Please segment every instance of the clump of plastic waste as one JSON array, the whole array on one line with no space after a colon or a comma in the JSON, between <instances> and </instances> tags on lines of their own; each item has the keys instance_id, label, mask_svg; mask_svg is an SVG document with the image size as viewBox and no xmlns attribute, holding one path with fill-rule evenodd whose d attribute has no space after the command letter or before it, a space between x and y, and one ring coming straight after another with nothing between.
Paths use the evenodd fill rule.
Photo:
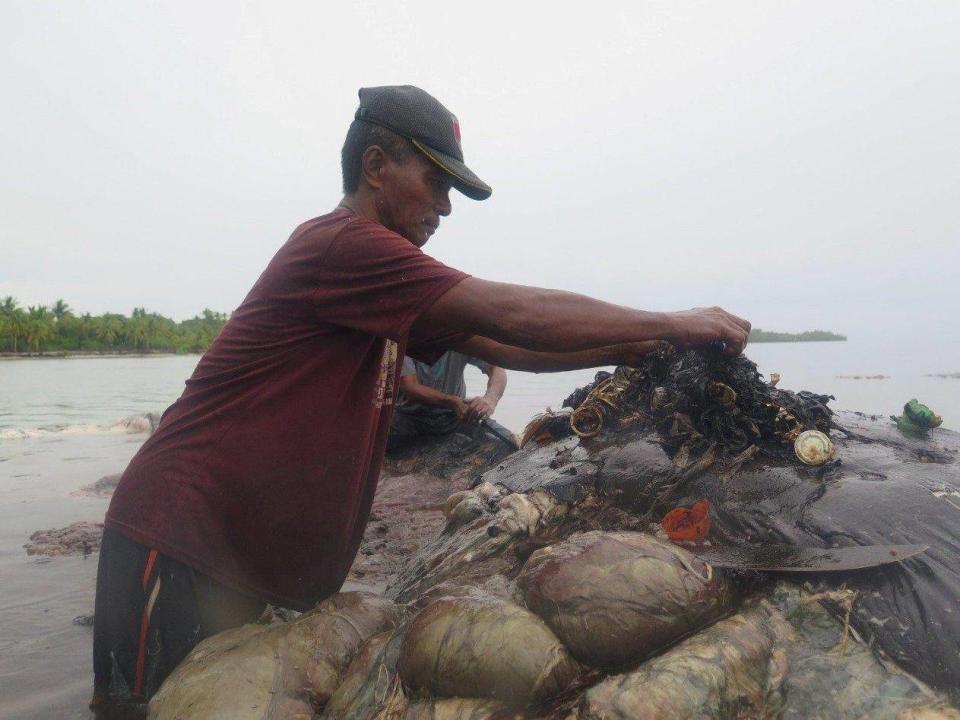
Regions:
<instances>
[{"instance_id":1,"label":"clump of plastic waste","mask_svg":"<svg viewBox=\"0 0 960 720\"><path fill-rule=\"evenodd\" d=\"M923 435L931 429L938 427L942 424L942 418L928 407L914 398L904 405L903 415L899 416L890 415L891 419L896 422L899 430L908 434Z\"/></svg>"},{"instance_id":2,"label":"clump of plastic waste","mask_svg":"<svg viewBox=\"0 0 960 720\"><path fill-rule=\"evenodd\" d=\"M645 358L638 367L618 366L614 373L600 372L593 383L577 390L564 401L564 405L574 409L570 419L571 429L582 437L591 437L608 428L624 427L635 423L652 424L657 428L664 446L672 457L682 451L692 458L710 452L719 457L732 457L746 451L757 452L796 463L793 443L802 432L813 429L827 434L833 426L832 412L826 405L834 397L805 391L796 392L780 389L764 381L755 364L743 355L728 359L718 353L680 352L667 348Z\"/></svg>"},{"instance_id":3,"label":"clump of plastic waste","mask_svg":"<svg viewBox=\"0 0 960 720\"><path fill-rule=\"evenodd\" d=\"M226 717L238 720L310 720L322 709L341 682L342 676L353 656L367 639L394 626L400 619L402 609L387 599L367 593L348 592L335 595L293 622L271 626L247 625L212 636L199 644L171 674L150 702L149 717L155 720Z\"/></svg>"},{"instance_id":4,"label":"clump of plastic waste","mask_svg":"<svg viewBox=\"0 0 960 720\"><path fill-rule=\"evenodd\" d=\"M785 650L794 635L789 625L770 605L760 604L714 625L632 672L613 676L594 686L584 694L576 716L578 720L654 720L658 718L756 718L779 717L782 704L781 689L788 670Z\"/></svg>"},{"instance_id":5,"label":"clump of plastic waste","mask_svg":"<svg viewBox=\"0 0 960 720\"><path fill-rule=\"evenodd\" d=\"M618 668L639 662L717 620L732 608L735 598L725 576L685 550L642 533L593 531L574 535L560 543L537 550L527 561L517 581L527 607L541 617L578 660L592 667Z\"/></svg>"},{"instance_id":6,"label":"clump of plastic waste","mask_svg":"<svg viewBox=\"0 0 960 720\"><path fill-rule=\"evenodd\" d=\"M477 592L464 597L443 597L423 609L409 624L400 649L397 667L403 683L415 693L425 693L440 697L467 697L491 699L513 706L524 706L542 701L562 692L575 678L580 669L562 644L542 620L528 610L491 596Z\"/></svg>"}]
</instances>

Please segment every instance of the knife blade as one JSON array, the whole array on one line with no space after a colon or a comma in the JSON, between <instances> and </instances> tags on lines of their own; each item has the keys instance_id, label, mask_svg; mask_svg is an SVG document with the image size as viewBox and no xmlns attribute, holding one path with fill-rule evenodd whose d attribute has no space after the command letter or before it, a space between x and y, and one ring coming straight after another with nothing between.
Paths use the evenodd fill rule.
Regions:
<instances>
[{"instance_id":1,"label":"knife blade","mask_svg":"<svg viewBox=\"0 0 960 720\"><path fill-rule=\"evenodd\" d=\"M722 547L716 548L687 548L699 558L715 567L772 572L829 572L865 569L903 561L923 553L930 546L919 544L851 546L829 548L801 547L785 544L766 544Z\"/></svg>"},{"instance_id":2,"label":"knife blade","mask_svg":"<svg viewBox=\"0 0 960 720\"><path fill-rule=\"evenodd\" d=\"M490 434L508 445L511 449L515 451L519 449L516 439L511 435L509 435L501 431L495 426L489 423L486 418L479 420L479 425L485 429Z\"/></svg>"}]
</instances>

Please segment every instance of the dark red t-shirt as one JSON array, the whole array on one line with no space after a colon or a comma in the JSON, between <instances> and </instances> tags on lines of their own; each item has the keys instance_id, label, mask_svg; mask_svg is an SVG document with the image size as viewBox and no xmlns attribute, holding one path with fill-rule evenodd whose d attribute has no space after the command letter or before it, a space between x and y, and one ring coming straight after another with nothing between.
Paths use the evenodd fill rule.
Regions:
<instances>
[{"instance_id":1,"label":"dark red t-shirt","mask_svg":"<svg viewBox=\"0 0 960 720\"><path fill-rule=\"evenodd\" d=\"M302 224L281 248L197 366L181 397L167 409L155 433L146 441L124 472L106 516L105 524L234 588L252 592L276 604L302 609L339 590L358 549L376 488L396 394L400 361L406 352L433 361L452 338L425 338L406 348L411 324L445 292L468 276L431 258L402 237L369 220L340 210Z\"/></svg>"}]
</instances>

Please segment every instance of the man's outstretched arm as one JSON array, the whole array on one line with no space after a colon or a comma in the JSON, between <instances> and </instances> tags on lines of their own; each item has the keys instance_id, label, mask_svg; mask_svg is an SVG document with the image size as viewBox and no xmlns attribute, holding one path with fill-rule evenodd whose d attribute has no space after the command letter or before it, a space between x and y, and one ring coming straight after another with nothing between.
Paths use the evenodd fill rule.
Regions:
<instances>
[{"instance_id":1,"label":"man's outstretched arm","mask_svg":"<svg viewBox=\"0 0 960 720\"><path fill-rule=\"evenodd\" d=\"M544 372L554 372L621 364L636 365L646 355L664 347L665 341L646 341L608 346L579 351L562 353L536 352L503 344L481 336L472 336L455 347L457 351L484 359L503 368L535 373Z\"/></svg>"},{"instance_id":2,"label":"man's outstretched arm","mask_svg":"<svg viewBox=\"0 0 960 720\"><path fill-rule=\"evenodd\" d=\"M448 331L457 331L483 336L505 345L536 351L564 353L653 340L666 340L678 348L704 347L716 342L724 342L728 354L738 354L746 344L750 329L750 323L719 308L702 308L672 313L650 312L623 307L573 293L467 278L442 295L415 323L436 334Z\"/></svg>"}]
</instances>

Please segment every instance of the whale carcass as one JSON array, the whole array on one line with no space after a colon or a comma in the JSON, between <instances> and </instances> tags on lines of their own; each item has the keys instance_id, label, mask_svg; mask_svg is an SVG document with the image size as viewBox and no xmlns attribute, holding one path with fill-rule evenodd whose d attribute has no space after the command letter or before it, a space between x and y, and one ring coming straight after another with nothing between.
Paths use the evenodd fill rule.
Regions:
<instances>
[{"instance_id":1,"label":"whale carcass","mask_svg":"<svg viewBox=\"0 0 960 720\"><path fill-rule=\"evenodd\" d=\"M455 491L443 508L447 522L402 563L382 595L344 593L280 628L240 630L225 643L219 635L199 645L151 702L151 717L220 717L214 709L230 707L226 718L582 718L955 717L960 683L960 434L945 430L908 438L887 420L829 410L827 396L778 390L762 380L750 360L663 353L639 368L620 368L570 396L570 413L541 418L524 449L508 456L477 450L492 466ZM902 563L844 573L771 574L717 569L696 556L704 548L761 548L770 542L812 547L924 544L927 551ZM674 542L659 523L670 510L699 503L709 510L709 529L702 538ZM834 456L818 466L805 465L794 456L793 440L806 429L828 433L835 448ZM457 452L465 464L473 457L460 445Z\"/></svg>"}]
</instances>

